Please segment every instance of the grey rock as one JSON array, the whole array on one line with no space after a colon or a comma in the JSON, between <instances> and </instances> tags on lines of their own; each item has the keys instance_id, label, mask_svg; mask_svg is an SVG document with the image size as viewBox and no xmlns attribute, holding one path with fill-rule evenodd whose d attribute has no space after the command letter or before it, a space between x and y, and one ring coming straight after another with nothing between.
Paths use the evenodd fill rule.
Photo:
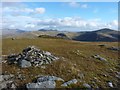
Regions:
<instances>
[{"instance_id":1,"label":"grey rock","mask_svg":"<svg viewBox=\"0 0 120 90\"><path fill-rule=\"evenodd\" d=\"M68 86L72 84L75 84L79 81L77 79L73 79L69 81L62 84L61 86Z\"/></svg>"},{"instance_id":2,"label":"grey rock","mask_svg":"<svg viewBox=\"0 0 120 90\"><path fill-rule=\"evenodd\" d=\"M51 53L46 51L44 54L47 55L51 55Z\"/></svg>"},{"instance_id":3,"label":"grey rock","mask_svg":"<svg viewBox=\"0 0 120 90\"><path fill-rule=\"evenodd\" d=\"M80 79L84 79L84 75L85 76L83 73L78 73L78 75L77 75Z\"/></svg>"},{"instance_id":4,"label":"grey rock","mask_svg":"<svg viewBox=\"0 0 120 90\"><path fill-rule=\"evenodd\" d=\"M2 82L4 80L2 75L0 75L0 82Z\"/></svg>"},{"instance_id":5,"label":"grey rock","mask_svg":"<svg viewBox=\"0 0 120 90\"><path fill-rule=\"evenodd\" d=\"M30 62L26 60L22 60L20 63L20 65L22 68L26 68L31 66L31 63Z\"/></svg>"},{"instance_id":6,"label":"grey rock","mask_svg":"<svg viewBox=\"0 0 120 90\"><path fill-rule=\"evenodd\" d=\"M28 90L32 90L33 88L38 90L42 88L55 88L56 86L56 85L55 81L43 81L45 82L34 83L30 83L26 85L26 87Z\"/></svg>"},{"instance_id":7,"label":"grey rock","mask_svg":"<svg viewBox=\"0 0 120 90\"><path fill-rule=\"evenodd\" d=\"M6 81L13 78L15 76L11 74L9 75L0 75L0 82L5 81Z\"/></svg>"},{"instance_id":8,"label":"grey rock","mask_svg":"<svg viewBox=\"0 0 120 90\"><path fill-rule=\"evenodd\" d=\"M43 77L39 77L37 80L37 82L50 81L56 81L54 80L61 81L65 81L63 79L55 76L41 76Z\"/></svg>"},{"instance_id":9,"label":"grey rock","mask_svg":"<svg viewBox=\"0 0 120 90\"><path fill-rule=\"evenodd\" d=\"M101 61L107 61L107 60L99 55L96 55L92 56L92 57L97 59Z\"/></svg>"},{"instance_id":10,"label":"grey rock","mask_svg":"<svg viewBox=\"0 0 120 90\"><path fill-rule=\"evenodd\" d=\"M107 49L115 51L120 51L120 48L118 47L109 47L111 48L107 48Z\"/></svg>"},{"instance_id":11,"label":"grey rock","mask_svg":"<svg viewBox=\"0 0 120 90\"><path fill-rule=\"evenodd\" d=\"M120 72L117 72L116 76L119 80L120 78Z\"/></svg>"},{"instance_id":12,"label":"grey rock","mask_svg":"<svg viewBox=\"0 0 120 90\"><path fill-rule=\"evenodd\" d=\"M11 90L16 89L16 86L13 81L9 80L8 80L6 81L5 81L1 83L0 84L0 89L6 89L4 90L9 89L13 89Z\"/></svg>"},{"instance_id":13,"label":"grey rock","mask_svg":"<svg viewBox=\"0 0 120 90\"><path fill-rule=\"evenodd\" d=\"M41 66L42 70L43 69L47 68L45 66Z\"/></svg>"},{"instance_id":14,"label":"grey rock","mask_svg":"<svg viewBox=\"0 0 120 90\"><path fill-rule=\"evenodd\" d=\"M38 87L39 89L38 83L30 83L26 84L26 88L29 90L32 90L33 88L37 90Z\"/></svg>"},{"instance_id":15,"label":"grey rock","mask_svg":"<svg viewBox=\"0 0 120 90\"><path fill-rule=\"evenodd\" d=\"M108 82L108 86L112 88L113 88L113 83L112 82Z\"/></svg>"},{"instance_id":16,"label":"grey rock","mask_svg":"<svg viewBox=\"0 0 120 90\"><path fill-rule=\"evenodd\" d=\"M91 88L91 86L89 84L85 83L82 85L86 88Z\"/></svg>"}]
</instances>

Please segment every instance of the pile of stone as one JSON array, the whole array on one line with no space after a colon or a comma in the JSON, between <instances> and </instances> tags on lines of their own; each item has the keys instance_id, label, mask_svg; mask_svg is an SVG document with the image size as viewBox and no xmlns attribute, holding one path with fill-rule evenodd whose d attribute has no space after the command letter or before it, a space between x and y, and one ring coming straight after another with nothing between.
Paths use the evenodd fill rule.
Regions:
<instances>
[{"instance_id":1,"label":"pile of stone","mask_svg":"<svg viewBox=\"0 0 120 90\"><path fill-rule=\"evenodd\" d=\"M92 57L97 59L101 61L107 61L107 60L99 55L93 55Z\"/></svg>"},{"instance_id":2,"label":"pile of stone","mask_svg":"<svg viewBox=\"0 0 120 90\"><path fill-rule=\"evenodd\" d=\"M9 55L7 59L8 63L11 64L17 64L21 67L24 68L32 66L37 66L35 67L40 66L44 64L49 64L53 61L60 59L59 58L53 55L49 52L45 51L39 49L34 46L30 46L22 50L22 53Z\"/></svg>"},{"instance_id":3,"label":"pile of stone","mask_svg":"<svg viewBox=\"0 0 120 90\"><path fill-rule=\"evenodd\" d=\"M35 89L48 88L55 88L56 86L56 82L54 81L65 81L63 79L55 76L44 76L40 77L36 80L38 81L34 83L30 83L26 84L26 88L29 90L32 90L34 88Z\"/></svg>"}]
</instances>

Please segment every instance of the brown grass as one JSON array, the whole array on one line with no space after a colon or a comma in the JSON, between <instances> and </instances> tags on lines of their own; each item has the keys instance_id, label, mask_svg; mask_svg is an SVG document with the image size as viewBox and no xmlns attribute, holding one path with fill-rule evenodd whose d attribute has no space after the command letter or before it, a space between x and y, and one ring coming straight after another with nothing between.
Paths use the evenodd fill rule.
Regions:
<instances>
[{"instance_id":1,"label":"brown grass","mask_svg":"<svg viewBox=\"0 0 120 90\"><path fill-rule=\"evenodd\" d=\"M20 53L24 47L31 46L33 45L43 50L48 51L61 58L60 59L59 61L56 61L49 65L44 65L47 67L44 69L37 67L38 68L33 67L26 69L20 69L20 73L24 74L26 76L26 80L22 81L16 81L19 82L21 84L23 84L31 81L37 77L34 76L39 75L54 75L62 78L66 81L67 81L74 78L80 79L78 75L80 73L84 73L85 77L81 80L84 82L92 84L91 82L95 76L96 77L97 77L100 82L96 82L97 85L99 86L106 87L106 82L110 80L111 80L115 83L116 83L116 79L114 74L117 70L116 68L118 64L118 52L114 52L106 49L106 47L102 47L102 48L97 45L102 44L107 44L109 48L111 46L116 46L119 44L116 42L80 42L68 40L58 39L50 39L44 38L30 39L20 38L22 39L17 39L13 40L9 39L3 39L2 44L2 54L4 55L8 55L12 53ZM8 73L12 73L16 75L16 74L18 71L19 67L14 65L11 65L3 64L3 72L7 71ZM108 60L108 63L105 63L95 59L90 56L94 55L97 54L98 54ZM78 87L82 87L80 83L79 83L75 86ZM109 70L111 69L115 70L112 72ZM107 76L106 78L104 75L105 73ZM79 53L78 51L79 49Z\"/></svg>"}]
</instances>

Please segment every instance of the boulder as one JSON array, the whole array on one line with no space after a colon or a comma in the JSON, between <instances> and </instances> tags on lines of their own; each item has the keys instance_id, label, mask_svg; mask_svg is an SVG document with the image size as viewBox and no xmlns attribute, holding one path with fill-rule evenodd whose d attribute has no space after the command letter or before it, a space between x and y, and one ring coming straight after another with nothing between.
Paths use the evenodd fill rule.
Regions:
<instances>
[{"instance_id":1,"label":"boulder","mask_svg":"<svg viewBox=\"0 0 120 90\"><path fill-rule=\"evenodd\" d=\"M32 66L31 65L31 63L29 61L25 60L21 60L20 63L20 67L25 68Z\"/></svg>"},{"instance_id":2,"label":"boulder","mask_svg":"<svg viewBox=\"0 0 120 90\"><path fill-rule=\"evenodd\" d=\"M73 79L69 81L62 84L61 86L68 86L72 84L75 84L79 81L77 79Z\"/></svg>"},{"instance_id":3,"label":"boulder","mask_svg":"<svg viewBox=\"0 0 120 90\"><path fill-rule=\"evenodd\" d=\"M43 81L45 82L34 83L30 83L26 85L26 88L29 90L37 89L40 90L38 89L49 88L55 88L56 84L55 81Z\"/></svg>"},{"instance_id":4,"label":"boulder","mask_svg":"<svg viewBox=\"0 0 120 90\"><path fill-rule=\"evenodd\" d=\"M38 78L36 83L30 83L26 84L26 88L29 90L32 90L34 87L34 89L47 88L55 88L56 86L55 80L56 82L56 80L60 81L64 81L64 80L58 77L54 76L42 76Z\"/></svg>"},{"instance_id":5,"label":"boulder","mask_svg":"<svg viewBox=\"0 0 120 90\"><path fill-rule=\"evenodd\" d=\"M65 81L63 79L55 76L41 76L43 77L39 77L37 80L37 82L50 81Z\"/></svg>"}]
</instances>

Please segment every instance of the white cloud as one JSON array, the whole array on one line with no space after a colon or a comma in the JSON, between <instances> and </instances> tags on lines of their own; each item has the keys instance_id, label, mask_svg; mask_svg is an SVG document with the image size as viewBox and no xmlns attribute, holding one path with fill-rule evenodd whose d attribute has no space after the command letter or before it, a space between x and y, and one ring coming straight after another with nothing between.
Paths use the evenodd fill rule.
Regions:
<instances>
[{"instance_id":1,"label":"white cloud","mask_svg":"<svg viewBox=\"0 0 120 90\"><path fill-rule=\"evenodd\" d=\"M34 28L36 26L33 24L27 24L26 23L25 28Z\"/></svg>"},{"instance_id":2,"label":"white cloud","mask_svg":"<svg viewBox=\"0 0 120 90\"><path fill-rule=\"evenodd\" d=\"M111 24L114 26L118 26L118 21L117 20L113 20Z\"/></svg>"},{"instance_id":3,"label":"white cloud","mask_svg":"<svg viewBox=\"0 0 120 90\"><path fill-rule=\"evenodd\" d=\"M45 13L45 8L42 7L38 8L33 8L35 9L31 8L23 7L22 8L16 7L3 7L2 9L2 13L5 15L9 15L18 16L26 14L41 14Z\"/></svg>"},{"instance_id":4,"label":"white cloud","mask_svg":"<svg viewBox=\"0 0 120 90\"><path fill-rule=\"evenodd\" d=\"M42 14L45 13L45 8L37 8L35 9L36 13Z\"/></svg>"},{"instance_id":5,"label":"white cloud","mask_svg":"<svg viewBox=\"0 0 120 90\"><path fill-rule=\"evenodd\" d=\"M79 7L79 4L77 2L73 1L68 4L72 7Z\"/></svg>"},{"instance_id":6,"label":"white cloud","mask_svg":"<svg viewBox=\"0 0 120 90\"><path fill-rule=\"evenodd\" d=\"M52 18L46 19L48 18L44 19L36 18L25 16L18 16L14 17L10 16L9 17L5 18L7 17L3 17L4 24L3 27L6 28L15 28L29 30L36 30L44 28L47 29L52 29L65 30L72 31L76 30L74 31L87 30L95 30L103 28L106 28L117 29L118 24L117 21L118 20L114 20L110 22L101 22L103 21L99 18L91 19L88 20L87 18L87 20L79 17L72 17L56 18Z\"/></svg>"},{"instance_id":7,"label":"white cloud","mask_svg":"<svg viewBox=\"0 0 120 90\"><path fill-rule=\"evenodd\" d=\"M84 8L88 8L88 5L87 4L83 4L78 2L73 1L68 4L72 7L77 7Z\"/></svg>"}]
</instances>

